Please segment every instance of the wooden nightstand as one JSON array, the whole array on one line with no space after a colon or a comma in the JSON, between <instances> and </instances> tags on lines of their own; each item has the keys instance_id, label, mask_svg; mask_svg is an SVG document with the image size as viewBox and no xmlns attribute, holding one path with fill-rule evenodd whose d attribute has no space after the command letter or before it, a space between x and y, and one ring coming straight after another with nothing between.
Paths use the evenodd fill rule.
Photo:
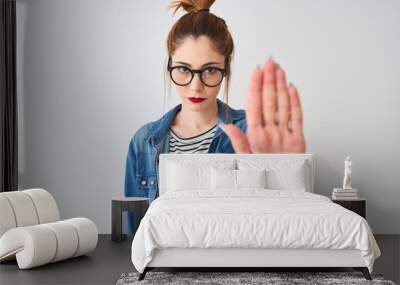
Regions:
<instances>
[{"instance_id":1,"label":"wooden nightstand","mask_svg":"<svg viewBox=\"0 0 400 285\"><path fill-rule=\"evenodd\" d=\"M364 218L366 218L366 199L362 198L358 198L360 199L350 200L346 200L332 199L333 202L338 204L344 207L345 208L350 210L358 214Z\"/></svg>"}]
</instances>

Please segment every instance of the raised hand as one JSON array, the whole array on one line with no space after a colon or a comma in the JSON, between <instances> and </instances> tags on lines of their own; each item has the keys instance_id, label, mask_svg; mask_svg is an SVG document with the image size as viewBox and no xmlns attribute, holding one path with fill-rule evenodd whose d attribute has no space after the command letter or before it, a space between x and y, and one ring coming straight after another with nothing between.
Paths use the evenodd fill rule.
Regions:
<instances>
[{"instance_id":1,"label":"raised hand","mask_svg":"<svg viewBox=\"0 0 400 285\"><path fill-rule=\"evenodd\" d=\"M296 87L292 83L287 86L285 73L283 69L270 57L261 69L259 67L252 73L248 93L246 110L247 128L247 133L245 134L237 127L232 124L223 125L222 128L229 137L236 153L304 153L306 148L303 132L303 117L299 95Z\"/></svg>"}]
</instances>

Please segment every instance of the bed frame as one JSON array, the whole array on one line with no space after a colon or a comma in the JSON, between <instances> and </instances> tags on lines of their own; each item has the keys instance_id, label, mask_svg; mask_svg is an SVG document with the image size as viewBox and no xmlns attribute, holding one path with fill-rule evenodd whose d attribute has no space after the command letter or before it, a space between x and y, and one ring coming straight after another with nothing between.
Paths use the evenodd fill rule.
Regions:
<instances>
[{"instance_id":1,"label":"bed frame","mask_svg":"<svg viewBox=\"0 0 400 285\"><path fill-rule=\"evenodd\" d=\"M147 272L159 268L182 268L189 269L200 268L215 271L212 269L228 268L232 271L252 271L256 269L259 271L282 268L288 270L298 268L314 269L317 268L338 268L349 267L362 272L367 281L372 279L364 260L362 259L360 250L306 249L234 248L167 248L165 249L155 249L153 258L147 265L143 272L139 276L138 280L143 280ZM201 158L206 155L206 158L211 160L224 158L225 159L234 159L240 157L244 158L257 156L266 159L286 159L307 160L310 167L309 177L310 187L307 191L314 192L315 158L313 154L229 154L222 153L214 154L172 154L167 153L160 154L159 165L159 192L160 196L165 192L166 170L167 160L174 159L185 159L192 160Z\"/></svg>"}]
</instances>

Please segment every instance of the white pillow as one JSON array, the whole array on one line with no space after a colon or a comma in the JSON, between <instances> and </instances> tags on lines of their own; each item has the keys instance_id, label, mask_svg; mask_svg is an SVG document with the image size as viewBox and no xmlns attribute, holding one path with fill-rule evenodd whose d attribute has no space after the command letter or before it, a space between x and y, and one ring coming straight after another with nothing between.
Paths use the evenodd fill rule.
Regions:
<instances>
[{"instance_id":1,"label":"white pillow","mask_svg":"<svg viewBox=\"0 0 400 285\"><path fill-rule=\"evenodd\" d=\"M211 181L210 168L223 169L227 170L235 168L235 160L214 160L206 159L184 160L186 159L178 160L168 160L167 167L167 172L168 176L166 180L166 191L180 191L198 189L211 189Z\"/></svg>"},{"instance_id":2,"label":"white pillow","mask_svg":"<svg viewBox=\"0 0 400 285\"><path fill-rule=\"evenodd\" d=\"M256 170L267 169L267 188L274 190L311 191L309 179L309 169L307 161L303 160L292 160L290 159L274 160L246 159L237 159L238 169L243 170Z\"/></svg>"},{"instance_id":3,"label":"white pillow","mask_svg":"<svg viewBox=\"0 0 400 285\"><path fill-rule=\"evenodd\" d=\"M231 190L235 190L236 188L236 170L232 169L217 169L213 167L211 169L211 189L213 190L226 189Z\"/></svg>"},{"instance_id":4,"label":"white pillow","mask_svg":"<svg viewBox=\"0 0 400 285\"><path fill-rule=\"evenodd\" d=\"M267 184L266 178L266 173L265 169L257 170L241 170L221 169L211 168L211 190L238 190L242 188L266 188Z\"/></svg>"},{"instance_id":5,"label":"white pillow","mask_svg":"<svg viewBox=\"0 0 400 285\"><path fill-rule=\"evenodd\" d=\"M267 172L265 169L255 170L239 170L241 169L235 171L236 173L237 188L267 188Z\"/></svg>"}]
</instances>

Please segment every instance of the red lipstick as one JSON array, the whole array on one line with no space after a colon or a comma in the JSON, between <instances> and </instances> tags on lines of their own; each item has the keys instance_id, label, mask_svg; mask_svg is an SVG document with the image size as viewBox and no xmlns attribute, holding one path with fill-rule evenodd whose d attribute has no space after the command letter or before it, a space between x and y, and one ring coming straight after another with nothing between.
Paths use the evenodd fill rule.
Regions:
<instances>
[{"instance_id":1,"label":"red lipstick","mask_svg":"<svg viewBox=\"0 0 400 285\"><path fill-rule=\"evenodd\" d=\"M190 97L188 98L191 102L195 103L199 103L202 102L207 98L200 98Z\"/></svg>"}]
</instances>

